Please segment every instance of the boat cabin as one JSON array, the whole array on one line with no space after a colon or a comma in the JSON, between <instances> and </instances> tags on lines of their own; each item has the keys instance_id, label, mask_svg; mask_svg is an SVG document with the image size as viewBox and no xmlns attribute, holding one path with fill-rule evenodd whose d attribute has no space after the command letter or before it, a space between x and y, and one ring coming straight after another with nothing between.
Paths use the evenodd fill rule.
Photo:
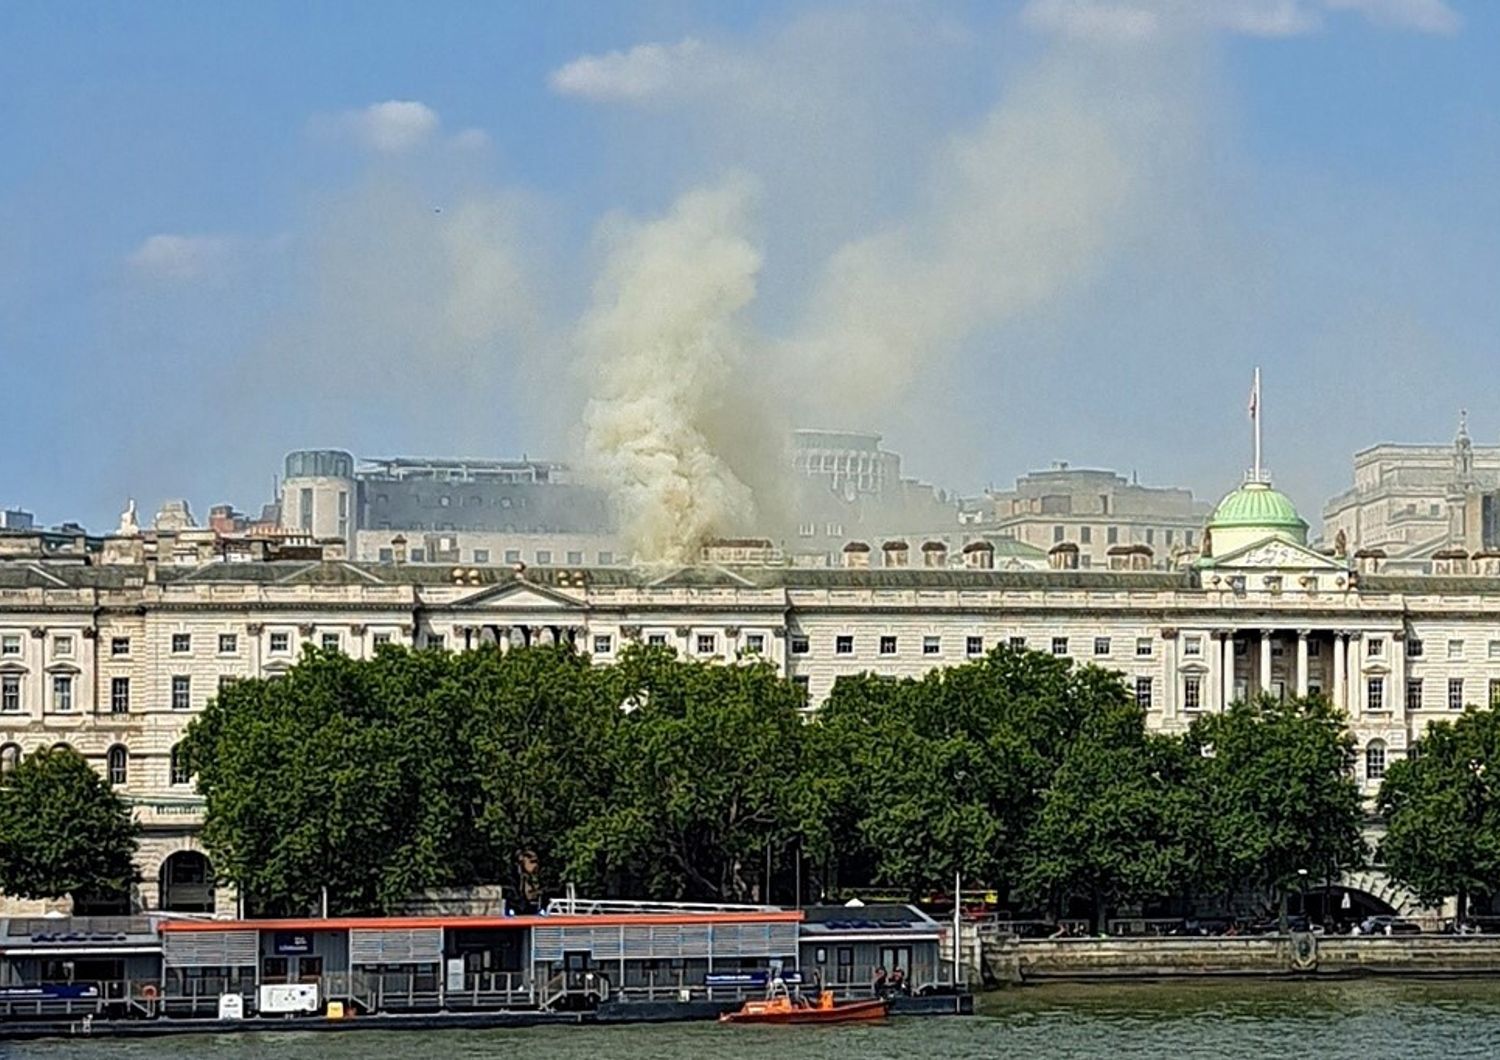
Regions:
<instances>
[{"instance_id":1,"label":"boat cabin","mask_svg":"<svg viewBox=\"0 0 1500 1060\"><path fill-rule=\"evenodd\" d=\"M804 921L800 929L800 965L805 979L819 982L839 997L868 997L877 992L878 971L883 972L886 991L916 995L950 990L953 986L952 961L942 956L946 928L913 906L901 904L866 905L815 906L804 909ZM899 988L894 980L899 969Z\"/></svg>"}]
</instances>

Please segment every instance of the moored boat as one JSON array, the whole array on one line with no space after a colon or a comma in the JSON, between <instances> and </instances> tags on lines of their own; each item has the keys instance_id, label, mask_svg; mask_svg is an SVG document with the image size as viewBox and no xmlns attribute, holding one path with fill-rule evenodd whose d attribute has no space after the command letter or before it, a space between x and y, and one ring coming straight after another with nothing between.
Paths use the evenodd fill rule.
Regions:
<instances>
[{"instance_id":1,"label":"moored boat","mask_svg":"<svg viewBox=\"0 0 1500 1060\"><path fill-rule=\"evenodd\" d=\"M862 1022L885 1019L891 1002L884 998L861 999L837 1003L830 992L822 993L816 1003L790 996L784 989L764 999L746 1001L741 1008L721 1015L719 1021L727 1023L788 1024L828 1024Z\"/></svg>"}]
</instances>

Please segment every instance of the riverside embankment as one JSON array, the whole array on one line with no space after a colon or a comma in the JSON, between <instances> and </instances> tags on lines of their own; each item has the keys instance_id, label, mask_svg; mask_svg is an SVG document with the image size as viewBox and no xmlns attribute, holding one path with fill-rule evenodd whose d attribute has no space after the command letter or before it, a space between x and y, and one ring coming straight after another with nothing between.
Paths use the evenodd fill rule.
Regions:
<instances>
[{"instance_id":1,"label":"riverside embankment","mask_svg":"<svg viewBox=\"0 0 1500 1060\"><path fill-rule=\"evenodd\" d=\"M1342 977L1392 975L1446 977L1500 977L1500 936L1336 936L1298 933L1281 936L1231 937L1070 938L1050 940L1024 940L1002 937L981 940L984 981L996 985L1015 985L1029 982L1192 978L1197 977Z\"/></svg>"}]
</instances>

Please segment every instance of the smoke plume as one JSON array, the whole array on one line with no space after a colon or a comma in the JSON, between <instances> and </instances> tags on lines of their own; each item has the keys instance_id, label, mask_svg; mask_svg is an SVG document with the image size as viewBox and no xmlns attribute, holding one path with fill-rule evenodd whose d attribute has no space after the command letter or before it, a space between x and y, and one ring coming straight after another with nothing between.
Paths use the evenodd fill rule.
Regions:
<instances>
[{"instance_id":1,"label":"smoke plume","mask_svg":"<svg viewBox=\"0 0 1500 1060\"><path fill-rule=\"evenodd\" d=\"M706 537L745 525L753 515L752 493L713 444L714 421L733 400L732 383L748 342L741 314L754 297L761 256L746 235L750 187L739 180L685 194L663 218L643 223L620 222L607 237L606 262L578 336L594 393L584 412L585 466L611 487L624 533L642 563L689 563Z\"/></svg>"}]
</instances>

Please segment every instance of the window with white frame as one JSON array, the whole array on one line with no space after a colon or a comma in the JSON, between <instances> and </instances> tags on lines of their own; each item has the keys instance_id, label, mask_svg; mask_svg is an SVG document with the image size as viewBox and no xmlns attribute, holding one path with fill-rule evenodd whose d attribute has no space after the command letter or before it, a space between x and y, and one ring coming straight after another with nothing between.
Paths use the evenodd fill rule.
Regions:
<instances>
[{"instance_id":1,"label":"window with white frame","mask_svg":"<svg viewBox=\"0 0 1500 1060\"><path fill-rule=\"evenodd\" d=\"M17 634L6 634L0 637L0 656L16 657L22 655L22 637Z\"/></svg>"},{"instance_id":2,"label":"window with white frame","mask_svg":"<svg viewBox=\"0 0 1500 1060\"><path fill-rule=\"evenodd\" d=\"M765 647L765 638L763 634L756 633L746 634L745 641L745 651L749 654L759 655L764 653Z\"/></svg>"},{"instance_id":3,"label":"window with white frame","mask_svg":"<svg viewBox=\"0 0 1500 1060\"><path fill-rule=\"evenodd\" d=\"M1140 637L1136 639L1136 656L1141 657L1151 656L1153 653L1153 639L1150 637Z\"/></svg>"},{"instance_id":4,"label":"window with white frame","mask_svg":"<svg viewBox=\"0 0 1500 1060\"><path fill-rule=\"evenodd\" d=\"M897 638L893 635L884 635L879 638L879 653L882 655L894 655L897 651Z\"/></svg>"},{"instance_id":5,"label":"window with white frame","mask_svg":"<svg viewBox=\"0 0 1500 1060\"><path fill-rule=\"evenodd\" d=\"M1384 698L1385 685L1384 676L1369 676L1367 680L1366 695L1367 710L1371 712L1382 712L1386 710Z\"/></svg>"},{"instance_id":6,"label":"window with white frame","mask_svg":"<svg viewBox=\"0 0 1500 1060\"><path fill-rule=\"evenodd\" d=\"M1406 710L1411 711L1418 711L1422 709L1422 699L1423 683L1421 678L1409 678L1406 683Z\"/></svg>"},{"instance_id":7,"label":"window with white frame","mask_svg":"<svg viewBox=\"0 0 1500 1060\"><path fill-rule=\"evenodd\" d=\"M171 680L171 706L173 710L184 711L191 708L191 677L187 675L174 675Z\"/></svg>"},{"instance_id":8,"label":"window with white frame","mask_svg":"<svg viewBox=\"0 0 1500 1060\"><path fill-rule=\"evenodd\" d=\"M107 753L107 778L110 785L116 787L126 784L128 776L128 753L125 747L121 745L113 745Z\"/></svg>"},{"instance_id":9,"label":"window with white frame","mask_svg":"<svg viewBox=\"0 0 1500 1060\"><path fill-rule=\"evenodd\" d=\"M1370 741L1366 746L1365 757L1365 769L1367 780L1380 780L1385 776L1387 755L1385 743L1378 739Z\"/></svg>"},{"instance_id":10,"label":"window with white frame","mask_svg":"<svg viewBox=\"0 0 1500 1060\"><path fill-rule=\"evenodd\" d=\"M112 714L119 715L128 714L130 710L130 678L126 676L116 676L111 679L111 686L110 709Z\"/></svg>"},{"instance_id":11,"label":"window with white frame","mask_svg":"<svg viewBox=\"0 0 1500 1060\"><path fill-rule=\"evenodd\" d=\"M284 654L290 652L290 634L285 631L272 631L269 636L269 651L274 654Z\"/></svg>"},{"instance_id":12,"label":"window with white frame","mask_svg":"<svg viewBox=\"0 0 1500 1060\"><path fill-rule=\"evenodd\" d=\"M1492 710L1500 707L1500 679L1494 678L1489 679L1489 705Z\"/></svg>"},{"instance_id":13,"label":"window with white frame","mask_svg":"<svg viewBox=\"0 0 1500 1060\"><path fill-rule=\"evenodd\" d=\"M1464 707L1464 678L1449 678L1448 683L1448 692L1447 697L1448 709L1455 711L1461 711Z\"/></svg>"},{"instance_id":14,"label":"window with white frame","mask_svg":"<svg viewBox=\"0 0 1500 1060\"><path fill-rule=\"evenodd\" d=\"M380 631L382 632L375 632L372 636L372 642L374 646L378 646L390 644L392 640L392 635L388 632Z\"/></svg>"},{"instance_id":15,"label":"window with white frame","mask_svg":"<svg viewBox=\"0 0 1500 1060\"><path fill-rule=\"evenodd\" d=\"M854 648L854 640L853 635L844 634L836 636L835 643L835 655L849 655L853 654Z\"/></svg>"},{"instance_id":16,"label":"window with white frame","mask_svg":"<svg viewBox=\"0 0 1500 1060\"><path fill-rule=\"evenodd\" d=\"M22 707L21 690L21 675L14 673L0 674L0 713L19 713Z\"/></svg>"},{"instance_id":17,"label":"window with white frame","mask_svg":"<svg viewBox=\"0 0 1500 1060\"><path fill-rule=\"evenodd\" d=\"M180 745L174 745L170 752L170 785L179 786L188 784L190 780L190 775L185 755Z\"/></svg>"},{"instance_id":18,"label":"window with white frame","mask_svg":"<svg viewBox=\"0 0 1500 1060\"><path fill-rule=\"evenodd\" d=\"M655 632L647 635L647 645L653 647L666 647L668 640L666 633Z\"/></svg>"},{"instance_id":19,"label":"window with white frame","mask_svg":"<svg viewBox=\"0 0 1500 1060\"><path fill-rule=\"evenodd\" d=\"M72 636L68 635L61 635L54 638L54 654L59 657L72 657L74 653L74 641Z\"/></svg>"},{"instance_id":20,"label":"window with white frame","mask_svg":"<svg viewBox=\"0 0 1500 1060\"><path fill-rule=\"evenodd\" d=\"M703 655L711 655L716 653L717 649L717 637L713 634L699 634L696 639L697 649L698 654Z\"/></svg>"},{"instance_id":21,"label":"window with white frame","mask_svg":"<svg viewBox=\"0 0 1500 1060\"><path fill-rule=\"evenodd\" d=\"M594 637L593 650L595 654L604 655L610 654L612 650L612 637L607 634L599 634Z\"/></svg>"},{"instance_id":22,"label":"window with white frame","mask_svg":"<svg viewBox=\"0 0 1500 1060\"><path fill-rule=\"evenodd\" d=\"M1153 678L1145 676L1137 676L1135 680L1135 697L1137 705L1143 709L1151 709L1152 703Z\"/></svg>"},{"instance_id":23,"label":"window with white frame","mask_svg":"<svg viewBox=\"0 0 1500 1060\"><path fill-rule=\"evenodd\" d=\"M1093 653L1097 656L1106 656L1110 654L1111 650L1111 639L1108 637L1095 637L1093 643Z\"/></svg>"},{"instance_id":24,"label":"window with white frame","mask_svg":"<svg viewBox=\"0 0 1500 1060\"><path fill-rule=\"evenodd\" d=\"M220 633L218 637L218 650L220 654L233 654L237 652L238 644L237 634L233 633Z\"/></svg>"},{"instance_id":25,"label":"window with white frame","mask_svg":"<svg viewBox=\"0 0 1500 1060\"><path fill-rule=\"evenodd\" d=\"M1008 639L1008 645L1011 650L1016 651L1024 650L1026 646L1026 638L1021 636L1013 636Z\"/></svg>"},{"instance_id":26,"label":"window with white frame","mask_svg":"<svg viewBox=\"0 0 1500 1060\"><path fill-rule=\"evenodd\" d=\"M53 694L52 705L54 712L65 713L73 711L73 676L65 674L54 674L52 682L52 690Z\"/></svg>"},{"instance_id":27,"label":"window with white frame","mask_svg":"<svg viewBox=\"0 0 1500 1060\"><path fill-rule=\"evenodd\" d=\"M330 650L337 651L341 649L341 638L339 632L324 632L321 636L321 645L324 650Z\"/></svg>"},{"instance_id":28,"label":"window with white frame","mask_svg":"<svg viewBox=\"0 0 1500 1060\"><path fill-rule=\"evenodd\" d=\"M1384 654L1384 639L1379 637L1368 637L1366 641L1367 657L1382 657Z\"/></svg>"},{"instance_id":29,"label":"window with white frame","mask_svg":"<svg viewBox=\"0 0 1500 1060\"><path fill-rule=\"evenodd\" d=\"M174 633L171 637L171 652L174 654L184 654L191 652L191 634L187 633Z\"/></svg>"},{"instance_id":30,"label":"window with white frame","mask_svg":"<svg viewBox=\"0 0 1500 1060\"><path fill-rule=\"evenodd\" d=\"M1490 640L1488 643L1488 656L1490 660L1500 660L1500 640Z\"/></svg>"},{"instance_id":31,"label":"window with white frame","mask_svg":"<svg viewBox=\"0 0 1500 1060\"><path fill-rule=\"evenodd\" d=\"M966 638L966 654L970 656L977 656L982 655L984 651L983 640L982 636L971 635Z\"/></svg>"},{"instance_id":32,"label":"window with white frame","mask_svg":"<svg viewBox=\"0 0 1500 1060\"><path fill-rule=\"evenodd\" d=\"M129 637L113 637L111 640L111 655L116 657L129 655L131 642Z\"/></svg>"},{"instance_id":33,"label":"window with white frame","mask_svg":"<svg viewBox=\"0 0 1500 1060\"><path fill-rule=\"evenodd\" d=\"M1413 637L1408 637L1405 642L1405 653L1408 658L1422 658L1424 655L1424 644L1420 639Z\"/></svg>"},{"instance_id":34,"label":"window with white frame","mask_svg":"<svg viewBox=\"0 0 1500 1060\"><path fill-rule=\"evenodd\" d=\"M1183 705L1185 710L1200 710L1202 706L1202 678L1198 675L1188 675L1184 677L1183 692Z\"/></svg>"},{"instance_id":35,"label":"window with white frame","mask_svg":"<svg viewBox=\"0 0 1500 1060\"><path fill-rule=\"evenodd\" d=\"M1190 657L1200 657L1202 654L1202 637L1194 635L1185 637L1183 642L1184 648L1183 647L1184 655Z\"/></svg>"},{"instance_id":36,"label":"window with white frame","mask_svg":"<svg viewBox=\"0 0 1500 1060\"><path fill-rule=\"evenodd\" d=\"M1464 641L1461 639L1450 639L1447 643L1447 657L1451 660L1458 660L1463 658L1464 654Z\"/></svg>"},{"instance_id":37,"label":"window with white frame","mask_svg":"<svg viewBox=\"0 0 1500 1060\"><path fill-rule=\"evenodd\" d=\"M810 647L810 642L808 636L804 634L793 634L790 638L790 650L792 655L804 655L809 653Z\"/></svg>"},{"instance_id":38,"label":"window with white frame","mask_svg":"<svg viewBox=\"0 0 1500 1060\"><path fill-rule=\"evenodd\" d=\"M1055 655L1064 655L1068 654L1069 640L1067 637L1053 637L1051 641L1051 653Z\"/></svg>"},{"instance_id":39,"label":"window with white frame","mask_svg":"<svg viewBox=\"0 0 1500 1060\"><path fill-rule=\"evenodd\" d=\"M940 636L930 635L923 637L923 655L936 655L940 654L941 647Z\"/></svg>"}]
</instances>

